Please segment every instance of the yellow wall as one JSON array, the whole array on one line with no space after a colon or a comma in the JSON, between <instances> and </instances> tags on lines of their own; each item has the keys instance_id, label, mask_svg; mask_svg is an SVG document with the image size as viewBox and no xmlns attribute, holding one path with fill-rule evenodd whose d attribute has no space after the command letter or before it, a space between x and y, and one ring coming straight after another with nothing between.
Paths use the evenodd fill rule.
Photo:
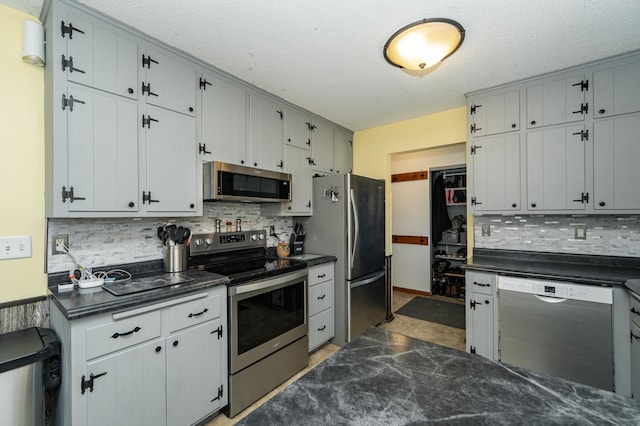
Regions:
<instances>
[{"instance_id":1,"label":"yellow wall","mask_svg":"<svg viewBox=\"0 0 640 426\"><path fill-rule=\"evenodd\" d=\"M46 275L44 271L45 240L44 187L44 80L43 69L22 62L22 29L24 19L38 21L33 17L6 6L0 5L0 110L0 236L15 236L28 235L32 237L32 258L0 261L0 303L46 295Z\"/></svg>"},{"instance_id":2,"label":"yellow wall","mask_svg":"<svg viewBox=\"0 0 640 426\"><path fill-rule=\"evenodd\" d=\"M438 113L357 132L354 136L354 158L353 171L357 174L386 180L386 253L391 255L391 154L414 151L466 142L466 108L462 107Z\"/></svg>"}]
</instances>

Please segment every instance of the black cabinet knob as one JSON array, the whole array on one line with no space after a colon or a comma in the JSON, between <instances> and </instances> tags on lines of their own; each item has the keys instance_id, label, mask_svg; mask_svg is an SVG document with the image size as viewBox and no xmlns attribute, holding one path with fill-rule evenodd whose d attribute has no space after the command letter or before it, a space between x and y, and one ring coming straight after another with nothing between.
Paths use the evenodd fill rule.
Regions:
<instances>
[{"instance_id":1,"label":"black cabinet knob","mask_svg":"<svg viewBox=\"0 0 640 426\"><path fill-rule=\"evenodd\" d=\"M133 202L129 202L128 205L131 209L132 208L135 206L135 203Z\"/></svg>"},{"instance_id":2,"label":"black cabinet knob","mask_svg":"<svg viewBox=\"0 0 640 426\"><path fill-rule=\"evenodd\" d=\"M190 107L188 108L189 112L193 112L194 110L194 108L192 107Z\"/></svg>"},{"instance_id":3,"label":"black cabinet knob","mask_svg":"<svg viewBox=\"0 0 640 426\"><path fill-rule=\"evenodd\" d=\"M190 207L192 210L195 206L195 204L191 203L190 206Z\"/></svg>"},{"instance_id":4,"label":"black cabinet knob","mask_svg":"<svg viewBox=\"0 0 640 426\"><path fill-rule=\"evenodd\" d=\"M532 207L534 208L538 205L536 203L532 203L531 206Z\"/></svg>"},{"instance_id":5,"label":"black cabinet knob","mask_svg":"<svg viewBox=\"0 0 640 426\"><path fill-rule=\"evenodd\" d=\"M254 162L253 166L254 164L254 167L257 167L257 162Z\"/></svg>"},{"instance_id":6,"label":"black cabinet knob","mask_svg":"<svg viewBox=\"0 0 640 426\"><path fill-rule=\"evenodd\" d=\"M291 210L291 206L290 207L289 205L288 210Z\"/></svg>"},{"instance_id":7,"label":"black cabinet knob","mask_svg":"<svg viewBox=\"0 0 640 426\"><path fill-rule=\"evenodd\" d=\"M179 343L177 340L175 341L174 341L172 345L175 347L177 347Z\"/></svg>"},{"instance_id":8,"label":"black cabinet knob","mask_svg":"<svg viewBox=\"0 0 640 426\"><path fill-rule=\"evenodd\" d=\"M599 206L605 206L606 203L602 201L600 203L599 201Z\"/></svg>"},{"instance_id":9,"label":"black cabinet knob","mask_svg":"<svg viewBox=\"0 0 640 426\"><path fill-rule=\"evenodd\" d=\"M244 164L244 160L241 160L241 164Z\"/></svg>"},{"instance_id":10,"label":"black cabinet knob","mask_svg":"<svg viewBox=\"0 0 640 426\"><path fill-rule=\"evenodd\" d=\"M162 350L161 346L157 346L155 349L155 352L158 353Z\"/></svg>"},{"instance_id":11,"label":"black cabinet knob","mask_svg":"<svg viewBox=\"0 0 640 426\"><path fill-rule=\"evenodd\" d=\"M516 208L517 206L516 202L515 204L514 202L512 205L512 208Z\"/></svg>"},{"instance_id":12,"label":"black cabinet knob","mask_svg":"<svg viewBox=\"0 0 640 426\"><path fill-rule=\"evenodd\" d=\"M514 122L511 126L512 128L516 128L517 126Z\"/></svg>"},{"instance_id":13,"label":"black cabinet knob","mask_svg":"<svg viewBox=\"0 0 640 426\"><path fill-rule=\"evenodd\" d=\"M534 121L533 119L530 123L531 125L535 125L536 123L535 119Z\"/></svg>"},{"instance_id":14,"label":"black cabinet knob","mask_svg":"<svg viewBox=\"0 0 640 426\"><path fill-rule=\"evenodd\" d=\"M133 94L134 93L134 89L132 88L128 88L128 92L129 94Z\"/></svg>"},{"instance_id":15,"label":"black cabinet knob","mask_svg":"<svg viewBox=\"0 0 640 426\"><path fill-rule=\"evenodd\" d=\"M600 109L599 112L599 114L604 114L606 112L605 109Z\"/></svg>"}]
</instances>

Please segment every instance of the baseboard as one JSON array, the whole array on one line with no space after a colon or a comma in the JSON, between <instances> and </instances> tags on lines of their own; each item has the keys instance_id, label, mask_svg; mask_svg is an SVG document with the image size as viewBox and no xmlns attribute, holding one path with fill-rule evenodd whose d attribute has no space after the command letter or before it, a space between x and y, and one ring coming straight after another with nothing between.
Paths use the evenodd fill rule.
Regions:
<instances>
[{"instance_id":1,"label":"baseboard","mask_svg":"<svg viewBox=\"0 0 640 426\"><path fill-rule=\"evenodd\" d=\"M410 289L394 286L393 285L393 290L399 291L407 293L414 294L422 296L428 296L426 297L433 295L429 292L427 292L418 290Z\"/></svg>"}]
</instances>

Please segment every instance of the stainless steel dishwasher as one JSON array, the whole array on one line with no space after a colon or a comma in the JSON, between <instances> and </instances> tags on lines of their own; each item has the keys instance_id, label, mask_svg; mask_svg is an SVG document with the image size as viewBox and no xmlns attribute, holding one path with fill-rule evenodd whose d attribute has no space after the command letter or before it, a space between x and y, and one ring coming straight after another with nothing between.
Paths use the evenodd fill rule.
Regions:
<instances>
[{"instance_id":1,"label":"stainless steel dishwasher","mask_svg":"<svg viewBox=\"0 0 640 426\"><path fill-rule=\"evenodd\" d=\"M501 362L523 367L539 372L612 391L614 378L613 369L612 310L613 288L598 286L501 276L498 280L500 334L499 342Z\"/></svg>"}]
</instances>

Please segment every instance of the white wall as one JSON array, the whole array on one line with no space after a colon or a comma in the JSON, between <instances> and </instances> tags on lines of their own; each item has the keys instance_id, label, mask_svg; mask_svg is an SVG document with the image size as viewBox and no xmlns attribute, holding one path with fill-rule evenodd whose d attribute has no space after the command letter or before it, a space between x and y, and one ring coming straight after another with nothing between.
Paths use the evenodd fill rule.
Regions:
<instances>
[{"instance_id":1,"label":"white wall","mask_svg":"<svg viewBox=\"0 0 640 426\"><path fill-rule=\"evenodd\" d=\"M419 181L391 183L392 223L391 235L427 235L431 242L430 227L430 189L433 183L429 180L417 180ZM392 267L392 286L427 293L431 291L431 246L403 244L393 244ZM391 158L391 168L392 174L406 173L420 171L438 170L446 167L464 165L466 149L464 143L450 146L394 155Z\"/></svg>"}]
</instances>

